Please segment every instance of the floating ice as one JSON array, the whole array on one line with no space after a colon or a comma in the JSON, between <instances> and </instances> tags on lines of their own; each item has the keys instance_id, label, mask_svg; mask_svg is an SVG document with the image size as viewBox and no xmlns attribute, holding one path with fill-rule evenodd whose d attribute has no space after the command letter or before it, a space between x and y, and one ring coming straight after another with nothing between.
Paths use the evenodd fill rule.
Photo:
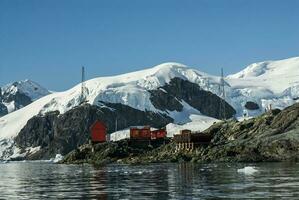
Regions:
<instances>
[{"instance_id":1,"label":"floating ice","mask_svg":"<svg viewBox=\"0 0 299 200\"><path fill-rule=\"evenodd\" d=\"M259 171L253 167L249 166L247 166L243 168L237 170L238 173L243 173L249 175L253 174Z\"/></svg>"},{"instance_id":2,"label":"floating ice","mask_svg":"<svg viewBox=\"0 0 299 200\"><path fill-rule=\"evenodd\" d=\"M54 163L57 163L63 159L63 156L61 154L57 154L54 159L52 159L50 160Z\"/></svg>"}]
</instances>

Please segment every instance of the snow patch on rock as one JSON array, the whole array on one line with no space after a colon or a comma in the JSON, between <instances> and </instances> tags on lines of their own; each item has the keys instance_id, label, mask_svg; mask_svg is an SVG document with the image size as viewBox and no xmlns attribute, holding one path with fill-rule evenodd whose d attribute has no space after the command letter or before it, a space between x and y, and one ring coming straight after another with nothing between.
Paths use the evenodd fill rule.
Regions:
<instances>
[{"instance_id":1,"label":"snow patch on rock","mask_svg":"<svg viewBox=\"0 0 299 200\"><path fill-rule=\"evenodd\" d=\"M60 154L56 154L55 158L50 159L50 162L57 163L61 161L62 159L63 161L64 156L63 156Z\"/></svg>"}]
</instances>

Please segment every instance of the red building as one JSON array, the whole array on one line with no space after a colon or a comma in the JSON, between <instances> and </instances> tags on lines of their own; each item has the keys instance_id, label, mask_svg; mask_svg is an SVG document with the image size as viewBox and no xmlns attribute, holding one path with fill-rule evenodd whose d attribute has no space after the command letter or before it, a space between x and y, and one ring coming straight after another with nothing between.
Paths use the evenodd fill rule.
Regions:
<instances>
[{"instance_id":1,"label":"red building","mask_svg":"<svg viewBox=\"0 0 299 200\"><path fill-rule=\"evenodd\" d=\"M130 139L143 140L150 140L151 138L151 133L150 128L149 126L146 126L142 127L131 127L130 130Z\"/></svg>"},{"instance_id":2,"label":"red building","mask_svg":"<svg viewBox=\"0 0 299 200\"><path fill-rule=\"evenodd\" d=\"M103 122L96 120L92 125L90 128L91 138L92 142L96 143L105 142L106 140L106 136L107 128L105 124Z\"/></svg>"},{"instance_id":3,"label":"red building","mask_svg":"<svg viewBox=\"0 0 299 200\"><path fill-rule=\"evenodd\" d=\"M164 138L167 136L167 133L165 129L161 129L157 130L151 131L151 138L152 140Z\"/></svg>"},{"instance_id":4,"label":"red building","mask_svg":"<svg viewBox=\"0 0 299 200\"><path fill-rule=\"evenodd\" d=\"M130 139L141 140L150 140L161 139L166 137L167 133L165 129L161 129L152 131L151 130L150 126L146 126L142 127L131 127L130 130Z\"/></svg>"}]
</instances>

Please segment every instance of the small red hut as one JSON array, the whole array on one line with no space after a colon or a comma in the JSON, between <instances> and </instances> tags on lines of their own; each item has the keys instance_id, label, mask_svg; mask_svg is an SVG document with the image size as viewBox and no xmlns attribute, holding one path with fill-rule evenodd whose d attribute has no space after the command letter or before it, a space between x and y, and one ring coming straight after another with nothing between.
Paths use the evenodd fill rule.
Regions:
<instances>
[{"instance_id":1,"label":"small red hut","mask_svg":"<svg viewBox=\"0 0 299 200\"><path fill-rule=\"evenodd\" d=\"M92 125L90 128L91 138L92 142L95 143L105 142L106 140L106 133L107 129L106 125L102 122L98 120L96 120Z\"/></svg>"},{"instance_id":2,"label":"small red hut","mask_svg":"<svg viewBox=\"0 0 299 200\"><path fill-rule=\"evenodd\" d=\"M151 138L152 140L165 138L167 135L167 133L165 129L160 129L152 131L151 132Z\"/></svg>"},{"instance_id":3,"label":"small red hut","mask_svg":"<svg viewBox=\"0 0 299 200\"><path fill-rule=\"evenodd\" d=\"M150 128L149 126L146 126L142 127L131 127L130 130L130 139L143 140L150 140L151 138L151 133Z\"/></svg>"}]
</instances>

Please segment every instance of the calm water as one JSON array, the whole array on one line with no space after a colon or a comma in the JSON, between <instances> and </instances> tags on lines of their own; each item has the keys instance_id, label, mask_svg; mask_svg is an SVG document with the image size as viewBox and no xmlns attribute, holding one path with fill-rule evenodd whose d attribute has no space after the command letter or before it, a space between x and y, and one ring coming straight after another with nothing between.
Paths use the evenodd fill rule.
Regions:
<instances>
[{"instance_id":1,"label":"calm water","mask_svg":"<svg viewBox=\"0 0 299 200\"><path fill-rule=\"evenodd\" d=\"M31 163L25 162L10 162L12 163L0 164L0 199L40 199L47 198L58 199L60 198L79 199L189 199L242 198L250 198L299 199L299 164L276 163L256 164L203 164L199 165L191 164L163 164L132 166L120 165L112 165L96 169L90 166L64 165L59 165L42 162L37 162ZM251 175L237 172L236 170L245 166L254 166L259 171Z\"/></svg>"}]
</instances>

